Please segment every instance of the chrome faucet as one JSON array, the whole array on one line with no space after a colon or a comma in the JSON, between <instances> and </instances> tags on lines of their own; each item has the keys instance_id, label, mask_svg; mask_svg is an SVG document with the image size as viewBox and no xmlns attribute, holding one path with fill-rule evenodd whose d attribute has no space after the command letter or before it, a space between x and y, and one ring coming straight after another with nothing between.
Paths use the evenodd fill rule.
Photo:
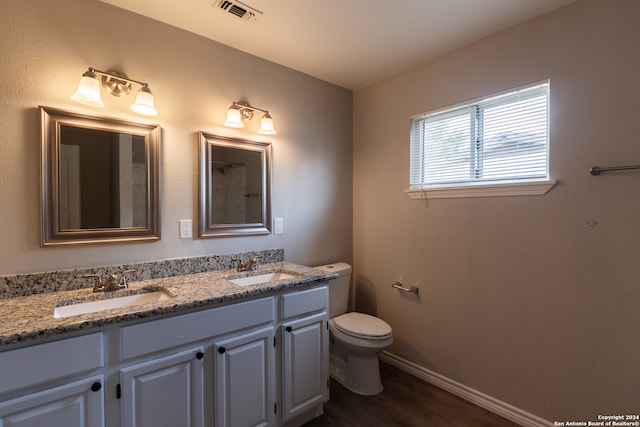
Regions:
<instances>
[{"instance_id":1,"label":"chrome faucet","mask_svg":"<svg viewBox=\"0 0 640 427\"><path fill-rule=\"evenodd\" d=\"M108 291L112 291L120 289L128 288L127 274L135 272L135 270L126 270L121 273L119 281L117 274L110 274L106 282L103 282L101 277L96 274L83 275L84 278L95 278L95 283L93 288L93 292Z\"/></svg>"},{"instance_id":2,"label":"chrome faucet","mask_svg":"<svg viewBox=\"0 0 640 427\"><path fill-rule=\"evenodd\" d=\"M256 256L247 262L245 269L247 271L255 271L258 267L258 260L264 258L261 256Z\"/></svg>"},{"instance_id":3,"label":"chrome faucet","mask_svg":"<svg viewBox=\"0 0 640 427\"><path fill-rule=\"evenodd\" d=\"M236 262L238 263L237 270L238 272L251 271L255 271L258 267L258 261L264 257L262 256L256 256L248 261L245 265L242 261L243 260L235 258L231 260L232 265Z\"/></svg>"}]
</instances>

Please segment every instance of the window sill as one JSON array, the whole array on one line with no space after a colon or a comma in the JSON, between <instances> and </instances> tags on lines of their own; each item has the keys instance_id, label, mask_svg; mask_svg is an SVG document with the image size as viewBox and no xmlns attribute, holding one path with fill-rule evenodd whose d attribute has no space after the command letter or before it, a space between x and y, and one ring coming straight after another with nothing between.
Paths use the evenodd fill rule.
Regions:
<instances>
[{"instance_id":1,"label":"window sill","mask_svg":"<svg viewBox=\"0 0 640 427\"><path fill-rule=\"evenodd\" d=\"M486 184L475 184L459 186L428 187L405 190L405 194L414 200L431 199L456 198L487 197L518 196L544 195L556 184L556 180L548 180L546 181L512 182L508 183Z\"/></svg>"}]
</instances>

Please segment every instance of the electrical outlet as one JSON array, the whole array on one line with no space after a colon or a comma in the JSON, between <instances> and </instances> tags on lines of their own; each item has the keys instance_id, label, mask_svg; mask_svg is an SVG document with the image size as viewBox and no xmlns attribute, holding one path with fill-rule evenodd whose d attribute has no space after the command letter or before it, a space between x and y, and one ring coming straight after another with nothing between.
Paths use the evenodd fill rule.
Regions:
<instances>
[{"instance_id":1,"label":"electrical outlet","mask_svg":"<svg viewBox=\"0 0 640 427\"><path fill-rule=\"evenodd\" d=\"M283 218L274 218L274 227L273 233L276 234L283 234L283 229L284 225L283 222Z\"/></svg>"},{"instance_id":2,"label":"electrical outlet","mask_svg":"<svg viewBox=\"0 0 640 427\"><path fill-rule=\"evenodd\" d=\"M179 230L180 238L183 239L192 238L192 221L190 220L180 220L179 223Z\"/></svg>"}]
</instances>

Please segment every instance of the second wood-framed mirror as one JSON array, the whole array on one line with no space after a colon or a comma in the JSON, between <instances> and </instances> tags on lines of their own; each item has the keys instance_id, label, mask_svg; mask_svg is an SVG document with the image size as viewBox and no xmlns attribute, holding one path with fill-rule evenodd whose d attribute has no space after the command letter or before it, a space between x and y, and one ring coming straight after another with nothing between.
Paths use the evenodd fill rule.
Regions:
<instances>
[{"instance_id":1,"label":"second wood-framed mirror","mask_svg":"<svg viewBox=\"0 0 640 427\"><path fill-rule=\"evenodd\" d=\"M199 238L257 235L271 234L271 144L209 134L204 132L199 132L200 159L199 166Z\"/></svg>"}]
</instances>

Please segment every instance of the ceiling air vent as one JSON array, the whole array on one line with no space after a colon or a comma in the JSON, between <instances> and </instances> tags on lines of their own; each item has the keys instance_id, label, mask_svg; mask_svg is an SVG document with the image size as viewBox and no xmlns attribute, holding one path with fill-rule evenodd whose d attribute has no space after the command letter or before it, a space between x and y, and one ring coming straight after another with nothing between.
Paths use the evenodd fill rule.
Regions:
<instances>
[{"instance_id":1,"label":"ceiling air vent","mask_svg":"<svg viewBox=\"0 0 640 427\"><path fill-rule=\"evenodd\" d=\"M217 0L212 6L222 11L235 16L245 21L256 21L258 17L262 16L262 12L238 0Z\"/></svg>"}]
</instances>

